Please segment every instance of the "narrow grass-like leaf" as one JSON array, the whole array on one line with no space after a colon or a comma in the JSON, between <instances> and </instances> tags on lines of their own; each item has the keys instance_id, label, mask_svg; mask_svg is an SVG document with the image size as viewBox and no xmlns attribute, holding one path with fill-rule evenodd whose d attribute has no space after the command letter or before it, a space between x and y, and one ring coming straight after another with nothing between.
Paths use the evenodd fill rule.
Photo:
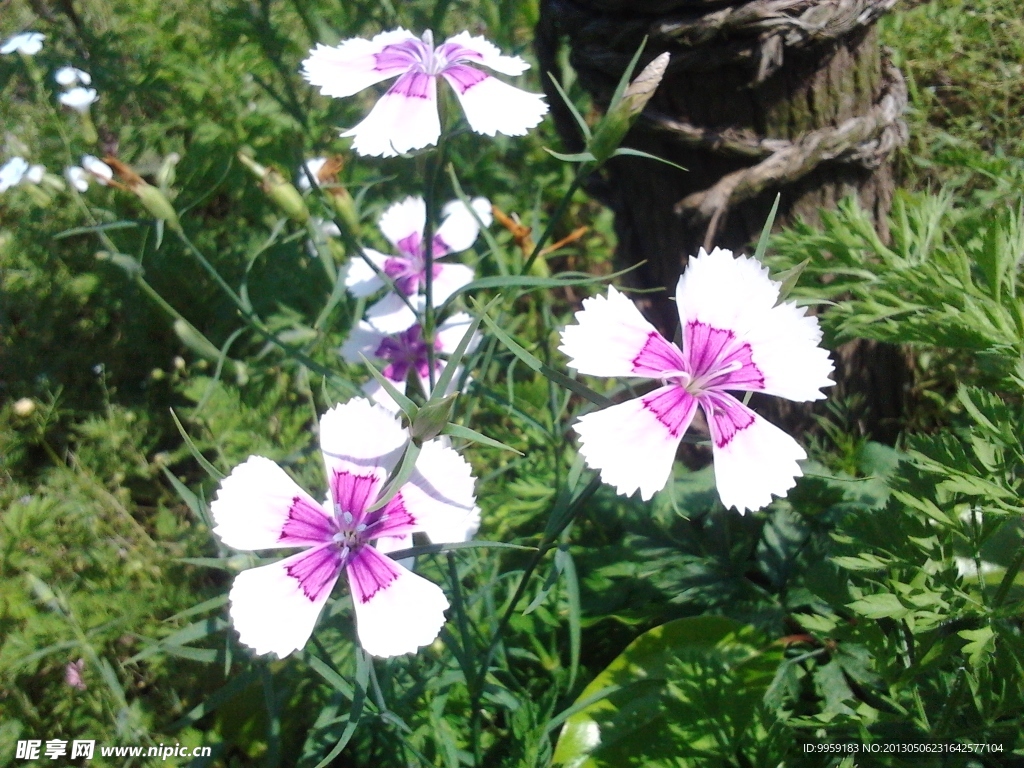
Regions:
<instances>
[{"instance_id":1,"label":"narrow grass-like leaf","mask_svg":"<svg viewBox=\"0 0 1024 768\"><path fill-rule=\"evenodd\" d=\"M388 557L395 560L426 555L439 554L464 549L484 548L499 549L506 549L531 552L536 551L535 547L514 544L503 542L470 540L472 541L443 543L417 546L388 553Z\"/></svg>"},{"instance_id":2,"label":"narrow grass-like leaf","mask_svg":"<svg viewBox=\"0 0 1024 768\"><path fill-rule=\"evenodd\" d=\"M190 437L172 408L170 410L173 420L189 451L203 469L213 478L218 481L222 479L225 475L203 456Z\"/></svg>"},{"instance_id":3,"label":"narrow grass-like leaf","mask_svg":"<svg viewBox=\"0 0 1024 768\"><path fill-rule=\"evenodd\" d=\"M509 451L521 456L521 452L499 441L495 440L472 429L458 424L449 423L442 431L443 434L464 439L502 450Z\"/></svg>"},{"instance_id":4,"label":"narrow grass-like leaf","mask_svg":"<svg viewBox=\"0 0 1024 768\"><path fill-rule=\"evenodd\" d=\"M766 220L755 249L754 258L759 262L763 262L763 256L766 251L774 221L776 217L781 198L781 192L776 197Z\"/></svg>"},{"instance_id":5,"label":"narrow grass-like leaf","mask_svg":"<svg viewBox=\"0 0 1024 768\"><path fill-rule=\"evenodd\" d=\"M567 690L572 690L579 670L582 626L581 621L581 608L579 582L573 559L568 549L560 546L555 552L554 559L556 567L565 579L566 598L569 610L568 617L570 637L570 663L569 678L566 684Z\"/></svg>"},{"instance_id":6,"label":"narrow grass-like leaf","mask_svg":"<svg viewBox=\"0 0 1024 768\"><path fill-rule=\"evenodd\" d=\"M612 401L579 382L547 365L516 342L492 319L487 314L481 313L481 317L493 334L515 355L534 371L540 373L549 379L600 406L604 407L612 404ZM474 309L480 310L479 305L474 302Z\"/></svg>"},{"instance_id":7,"label":"narrow grass-like leaf","mask_svg":"<svg viewBox=\"0 0 1024 768\"><path fill-rule=\"evenodd\" d=\"M173 732L192 725L208 714L216 710L258 679L259 673L257 669L250 669L233 678L225 685L210 695L202 702L180 718L167 726L167 732Z\"/></svg>"},{"instance_id":8,"label":"narrow grass-like leaf","mask_svg":"<svg viewBox=\"0 0 1024 768\"><path fill-rule=\"evenodd\" d=\"M412 400L402 393L398 391L390 381L379 372L376 368L362 353L360 356L367 367L371 375L385 390L399 406L410 422L415 418L418 408Z\"/></svg>"},{"instance_id":9,"label":"narrow grass-like leaf","mask_svg":"<svg viewBox=\"0 0 1024 768\"><path fill-rule=\"evenodd\" d=\"M577 124L580 128L585 139L585 143L590 141L592 134L589 126L553 73L548 72L548 76L562 100L571 113Z\"/></svg>"},{"instance_id":10,"label":"narrow grass-like leaf","mask_svg":"<svg viewBox=\"0 0 1024 768\"><path fill-rule=\"evenodd\" d=\"M365 703L370 670L369 666L372 662L368 661L362 650L358 649L356 655L356 686L349 715L349 721L339 740L332 750L317 764L316 768L326 768L347 745L355 731L360 720Z\"/></svg>"},{"instance_id":11,"label":"narrow grass-like leaf","mask_svg":"<svg viewBox=\"0 0 1024 768\"><path fill-rule=\"evenodd\" d=\"M196 517L200 521L209 528L213 527L206 505L200 500L198 496L189 489L166 467L161 467L162 471L179 495Z\"/></svg>"},{"instance_id":12,"label":"narrow grass-like leaf","mask_svg":"<svg viewBox=\"0 0 1024 768\"><path fill-rule=\"evenodd\" d=\"M633 156L653 160L685 172L689 170L688 169L676 163L656 155L644 151L629 147L619 147L612 153L612 157L621 156Z\"/></svg>"},{"instance_id":13,"label":"narrow grass-like leaf","mask_svg":"<svg viewBox=\"0 0 1024 768\"><path fill-rule=\"evenodd\" d=\"M52 239L57 240L63 239L83 234L90 234L107 231L138 227L140 223L133 221L120 221L109 223L71 228L52 236Z\"/></svg>"},{"instance_id":14,"label":"narrow grass-like leaf","mask_svg":"<svg viewBox=\"0 0 1024 768\"><path fill-rule=\"evenodd\" d=\"M148 646L138 653L128 659L125 663L134 663L162 652L166 646L184 646L190 643L207 637L227 627L230 622L220 617L211 617L194 623L175 632Z\"/></svg>"},{"instance_id":15,"label":"narrow grass-like leaf","mask_svg":"<svg viewBox=\"0 0 1024 768\"><path fill-rule=\"evenodd\" d=\"M596 157L590 152L582 152L569 154L557 152L546 147L542 148L555 158L564 162L583 163L596 161Z\"/></svg>"},{"instance_id":16,"label":"narrow grass-like leaf","mask_svg":"<svg viewBox=\"0 0 1024 768\"><path fill-rule=\"evenodd\" d=\"M377 500L366 509L367 514L383 507L394 497L411 476L415 468L415 464L421 448L413 442L409 442L398 467L389 480L387 485Z\"/></svg>"}]
</instances>

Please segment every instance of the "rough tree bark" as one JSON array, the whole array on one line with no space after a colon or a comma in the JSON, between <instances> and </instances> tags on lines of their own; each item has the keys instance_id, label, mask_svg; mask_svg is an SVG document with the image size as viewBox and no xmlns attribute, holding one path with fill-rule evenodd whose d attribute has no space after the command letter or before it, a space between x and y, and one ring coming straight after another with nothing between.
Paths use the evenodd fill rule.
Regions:
<instances>
[{"instance_id":1,"label":"rough tree bark","mask_svg":"<svg viewBox=\"0 0 1024 768\"><path fill-rule=\"evenodd\" d=\"M558 75L559 47L567 40L570 63L599 108L607 106L619 78L645 36L649 39L640 66L666 50L673 56L663 82L624 144L673 161L689 170L685 172L646 159L617 157L589 182L587 191L614 210L621 262L630 265L646 262L631 277L637 287L662 289L644 303L649 318L665 332L672 333L678 317L669 296L690 253L715 245L741 251L757 238L777 193L782 194L777 227L799 217L814 222L819 211L854 193L883 233L894 185L889 155L905 138L906 128L900 116L908 101L903 79L881 49L873 23L898 0L542 0L536 45L542 68ZM838 357L840 396L865 395L870 411L860 415L870 433L882 439L894 438L906 376L904 357L895 349L858 343L845 347ZM581 149L581 136L553 87L547 85L556 123L571 152ZM797 430L810 422L807 409L775 413Z\"/></svg>"}]
</instances>

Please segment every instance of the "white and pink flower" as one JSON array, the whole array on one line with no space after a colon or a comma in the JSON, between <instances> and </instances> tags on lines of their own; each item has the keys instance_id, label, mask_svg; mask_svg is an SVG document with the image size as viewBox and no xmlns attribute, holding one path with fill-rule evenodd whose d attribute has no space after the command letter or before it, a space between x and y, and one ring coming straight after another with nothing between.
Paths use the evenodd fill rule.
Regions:
<instances>
[{"instance_id":1,"label":"white and pink flower","mask_svg":"<svg viewBox=\"0 0 1024 768\"><path fill-rule=\"evenodd\" d=\"M502 55L497 47L483 38L463 32L435 47L429 29L420 38L403 28L381 33L370 40L355 38L345 40L335 47L318 45L303 63L303 76L328 97L348 97L385 80L398 78L362 122L341 135L354 137L353 148L358 154L389 157L436 144L441 132L437 100L437 80L442 77L454 90L472 130L485 135L523 135L540 122L549 108L541 95L526 92L501 81L472 65L479 65L505 75L518 76L530 66L520 57Z\"/></svg>"},{"instance_id":2,"label":"white and pink flower","mask_svg":"<svg viewBox=\"0 0 1024 768\"><path fill-rule=\"evenodd\" d=\"M423 337L421 325L416 324L404 331L392 334L384 333L368 322L362 321L357 324L340 350L341 357L350 363L361 363L363 357L382 365L381 372L398 391L405 393L409 374L413 373L426 397L431 393L428 346ZM453 353L472 322L470 316L464 313L456 313L438 326L434 339L435 382L446 366L444 357ZM368 397L392 411L398 411L397 405L377 381L373 378L362 388ZM454 372L446 395L451 393L458 384L462 371L458 366ZM474 337L467 350L472 352L479 340Z\"/></svg>"},{"instance_id":3,"label":"white and pink flower","mask_svg":"<svg viewBox=\"0 0 1024 768\"><path fill-rule=\"evenodd\" d=\"M237 576L230 592L230 615L242 642L261 654L273 652L282 658L305 645L320 614L342 572L346 574L354 606L358 639L367 652L382 658L411 652L433 641L444 624L448 602L440 588L383 554L408 544L414 531L425 532L433 542L463 541L474 533L479 520L469 464L439 439L423 443L412 476L389 500L379 505L386 480L403 455L410 438L395 416L361 398L327 411L320 423L321 447L328 475L329 499L323 506L297 485L274 461L253 455L224 479L211 509L216 525L214 530L227 545L244 550L299 548L304 550L269 565L245 570Z\"/></svg>"},{"instance_id":4,"label":"white and pink flower","mask_svg":"<svg viewBox=\"0 0 1024 768\"><path fill-rule=\"evenodd\" d=\"M421 197L409 197L387 208L379 222L380 230L396 250L396 255L386 255L372 249L364 249L367 259L393 282L395 289L408 299L410 304L419 308L417 298L426 286L426 257L423 238L426 221L426 205ZM451 201L443 207L441 221L433 237L432 258L436 260L469 249L479 235L480 224L489 225L492 220L491 203L484 198L474 198L469 206L458 200ZM410 328L417 320L415 313L400 296L389 293L369 309L367 317L377 329L386 333L396 333ZM473 280L474 272L468 265L434 262L432 270L432 297L434 305L440 305L458 290ZM371 296L385 286L385 282L367 262L359 258L351 260L344 277L346 287L356 297Z\"/></svg>"},{"instance_id":5,"label":"white and pink flower","mask_svg":"<svg viewBox=\"0 0 1024 768\"><path fill-rule=\"evenodd\" d=\"M612 377L639 377L661 381L661 386L640 397L581 417L575 427L585 461L622 495L639 490L642 498L648 500L669 480L676 451L698 408L703 412L711 435L717 490L724 504L742 511L759 509L794 486L806 454L794 439L749 409L728 391L761 392L797 401L822 399L833 367L827 351L819 346L822 335L816 319L794 303L779 303L779 285L757 261L718 248L709 253L702 251L690 260L675 292L682 328L682 348L662 337L627 297L610 287L608 296L588 299L576 317L578 323L563 330L561 350L571 359L569 364L583 374Z\"/></svg>"}]
</instances>

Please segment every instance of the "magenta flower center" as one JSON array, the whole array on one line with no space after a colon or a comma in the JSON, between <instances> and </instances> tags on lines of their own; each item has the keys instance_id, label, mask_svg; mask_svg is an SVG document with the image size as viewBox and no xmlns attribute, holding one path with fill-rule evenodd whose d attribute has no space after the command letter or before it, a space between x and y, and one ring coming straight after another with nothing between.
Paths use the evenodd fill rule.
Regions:
<instances>
[{"instance_id":1,"label":"magenta flower center","mask_svg":"<svg viewBox=\"0 0 1024 768\"><path fill-rule=\"evenodd\" d=\"M421 377L426 379L429 375L428 345L422 337L422 328L417 323L406 331L384 338L375 353L376 357L389 362L382 371L383 375L392 381L400 382L406 379L411 368ZM435 337L434 346L435 352L440 350L440 340ZM435 368L440 368L436 359Z\"/></svg>"}]
</instances>

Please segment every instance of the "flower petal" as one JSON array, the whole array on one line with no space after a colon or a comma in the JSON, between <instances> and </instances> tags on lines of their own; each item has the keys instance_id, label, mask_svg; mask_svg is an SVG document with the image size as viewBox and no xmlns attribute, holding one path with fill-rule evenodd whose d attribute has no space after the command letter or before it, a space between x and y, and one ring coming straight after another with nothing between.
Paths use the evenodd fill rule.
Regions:
<instances>
[{"instance_id":1,"label":"flower petal","mask_svg":"<svg viewBox=\"0 0 1024 768\"><path fill-rule=\"evenodd\" d=\"M335 48L319 44L302 63L302 74L312 85L320 87L322 95L333 97L345 97L353 95L374 84L407 72L413 59L390 55L381 55L386 47L417 39L413 34L404 29L400 28L396 30L380 33L370 40L354 38L343 41Z\"/></svg>"},{"instance_id":2,"label":"flower petal","mask_svg":"<svg viewBox=\"0 0 1024 768\"><path fill-rule=\"evenodd\" d=\"M364 546L353 555L346 567L356 615L357 634L364 649L374 656L387 657L413 652L434 640L445 622L444 611L450 606L439 586L405 569L370 546Z\"/></svg>"},{"instance_id":3,"label":"flower petal","mask_svg":"<svg viewBox=\"0 0 1024 768\"><path fill-rule=\"evenodd\" d=\"M395 467L403 452L408 441L408 432L400 424L396 417L380 406L372 404L364 398L355 398L346 403L337 405L322 416L320 423L320 441L329 479L333 477L335 472L353 472L364 475L367 469L379 470L385 477Z\"/></svg>"},{"instance_id":4,"label":"flower petal","mask_svg":"<svg viewBox=\"0 0 1024 768\"><path fill-rule=\"evenodd\" d=\"M364 120L348 131L341 133L343 137L354 137L352 149L359 154L371 156L390 157L435 144L440 136L440 123L437 104L437 80L435 76L414 72L407 72L382 96Z\"/></svg>"},{"instance_id":5,"label":"flower petal","mask_svg":"<svg viewBox=\"0 0 1024 768\"><path fill-rule=\"evenodd\" d=\"M434 307L440 306L458 290L472 282L475 276L474 270L466 265L454 263L435 263L436 272L432 284L432 296Z\"/></svg>"},{"instance_id":6,"label":"flower petal","mask_svg":"<svg viewBox=\"0 0 1024 768\"><path fill-rule=\"evenodd\" d=\"M453 200L446 204L442 210L442 221L435 234L433 255L437 257L450 253L458 253L471 247L478 237L481 224L488 227L493 220L491 202L485 198L474 198L468 206L460 200Z\"/></svg>"},{"instance_id":7,"label":"flower petal","mask_svg":"<svg viewBox=\"0 0 1024 768\"><path fill-rule=\"evenodd\" d=\"M213 530L225 544L237 549L252 550L315 545L330 539L334 532L330 515L289 477L275 462L260 456L250 456L248 460L234 468L222 481L216 497L209 506L216 525Z\"/></svg>"},{"instance_id":8,"label":"flower petal","mask_svg":"<svg viewBox=\"0 0 1024 768\"><path fill-rule=\"evenodd\" d=\"M472 322L472 318L466 313L460 312L452 315L443 322L437 329L435 337L437 341L438 351L444 354L452 354L462 339ZM467 354L472 353L478 345L480 340L480 334L476 332L471 339L466 351Z\"/></svg>"},{"instance_id":9,"label":"flower petal","mask_svg":"<svg viewBox=\"0 0 1024 768\"><path fill-rule=\"evenodd\" d=\"M474 490L475 482L470 465L460 454L439 439L433 439L423 444L410 480L400 490L405 508L415 520L415 530L425 532L433 543L466 541L479 529L480 517Z\"/></svg>"},{"instance_id":10,"label":"flower petal","mask_svg":"<svg viewBox=\"0 0 1024 768\"><path fill-rule=\"evenodd\" d=\"M749 344L751 361L760 374L743 383L738 376L724 388L745 390L754 389L799 401L824 398L819 388L832 385L829 375L834 369L826 351L818 346L822 337L816 318L806 316L806 310L789 303L776 306L779 296L779 284L769 278L767 269L753 258L743 256L735 257L729 251L717 248L710 253L703 251L691 259L677 286L677 302L683 326L698 322L721 332L726 331L734 335L736 344Z\"/></svg>"},{"instance_id":11,"label":"flower petal","mask_svg":"<svg viewBox=\"0 0 1024 768\"><path fill-rule=\"evenodd\" d=\"M317 619L340 574L341 566L338 554L331 546L322 546L302 552L275 563L241 572L236 578L229 594L231 619L242 643L251 647L259 654L275 652L281 659L304 646L311 635Z\"/></svg>"},{"instance_id":12,"label":"flower petal","mask_svg":"<svg viewBox=\"0 0 1024 768\"><path fill-rule=\"evenodd\" d=\"M500 73L513 76L520 75L529 68L529 64L523 59L519 57L502 55L499 48L481 36L471 36L467 30L446 40L438 49L438 54L442 55L450 62L466 60L473 61Z\"/></svg>"},{"instance_id":13,"label":"flower petal","mask_svg":"<svg viewBox=\"0 0 1024 768\"><path fill-rule=\"evenodd\" d=\"M569 365L581 373L598 376L660 378L665 371L679 371L685 369L683 358L677 347L669 342L645 319L632 301L613 287L609 287L608 297L597 296L584 300L583 309L575 314L577 324L568 326L562 332L560 350L569 357Z\"/></svg>"},{"instance_id":14,"label":"flower petal","mask_svg":"<svg viewBox=\"0 0 1024 768\"><path fill-rule=\"evenodd\" d=\"M726 507L735 507L742 512L759 509L771 502L773 495L784 496L795 484L795 478L803 474L797 462L806 458L805 452L793 438L752 411L729 394L709 391L699 397L700 405L706 416L711 435L716 483L721 500Z\"/></svg>"},{"instance_id":15,"label":"flower petal","mask_svg":"<svg viewBox=\"0 0 1024 768\"><path fill-rule=\"evenodd\" d=\"M12 158L0 168L0 192L3 192L19 184L29 170L29 163L23 158L16 156Z\"/></svg>"},{"instance_id":16,"label":"flower petal","mask_svg":"<svg viewBox=\"0 0 1024 768\"><path fill-rule=\"evenodd\" d=\"M499 133L510 136L524 135L541 121L549 109L542 95L527 92L510 85L471 67L462 64L447 68L442 75L455 91L471 128L478 133L491 136Z\"/></svg>"},{"instance_id":17,"label":"flower petal","mask_svg":"<svg viewBox=\"0 0 1024 768\"><path fill-rule=\"evenodd\" d=\"M359 364L363 362L363 358L373 361L382 341L386 338L385 334L366 321L360 321L355 327L350 330L348 338L340 348L339 353L344 360L351 364Z\"/></svg>"},{"instance_id":18,"label":"flower petal","mask_svg":"<svg viewBox=\"0 0 1024 768\"><path fill-rule=\"evenodd\" d=\"M381 231L391 244L401 250L404 243L408 241L411 236L415 236L417 240L417 247L422 237L426 221L426 210L425 203L422 197L410 196L388 207L381 216L378 225Z\"/></svg>"},{"instance_id":19,"label":"flower petal","mask_svg":"<svg viewBox=\"0 0 1024 768\"><path fill-rule=\"evenodd\" d=\"M645 502L665 486L670 476L677 449L695 414L697 403L681 386L669 385L654 390L646 395L581 417L574 427L580 438L580 451L589 466L600 471L602 480L615 487L618 493L628 495L639 489Z\"/></svg>"},{"instance_id":20,"label":"flower petal","mask_svg":"<svg viewBox=\"0 0 1024 768\"><path fill-rule=\"evenodd\" d=\"M372 295L384 287L385 283L382 279L365 260L356 253L352 257L344 268L343 277L345 286L352 295L358 298L366 297ZM382 271L389 257L371 248L364 248L363 252L368 260L374 264Z\"/></svg>"},{"instance_id":21,"label":"flower petal","mask_svg":"<svg viewBox=\"0 0 1024 768\"><path fill-rule=\"evenodd\" d=\"M407 330L417 323L418 319L416 314L401 297L394 293L387 293L367 310L366 315L367 320L377 329L387 334L400 333ZM410 303L422 310L425 305L424 297L420 295L408 296Z\"/></svg>"}]
</instances>

